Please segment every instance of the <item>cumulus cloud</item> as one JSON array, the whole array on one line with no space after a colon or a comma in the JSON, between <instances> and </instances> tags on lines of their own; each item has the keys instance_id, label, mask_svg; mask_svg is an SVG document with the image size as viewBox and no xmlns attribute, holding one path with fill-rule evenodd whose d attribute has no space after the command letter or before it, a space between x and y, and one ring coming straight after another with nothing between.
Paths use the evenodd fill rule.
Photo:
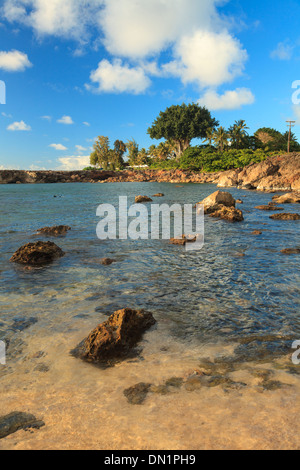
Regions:
<instances>
[{"instance_id":1,"label":"cumulus cloud","mask_svg":"<svg viewBox=\"0 0 300 470\"><path fill-rule=\"evenodd\" d=\"M185 84L196 84L201 89L215 87L231 81L243 73L248 55L242 45L229 30L233 23L218 11L218 6L223 4L224 0L96 0L18 0L5 0L2 11L6 20L21 22L32 27L38 35L54 35L78 40L81 48L95 32L97 36L96 41L101 41L112 58L102 60L90 76L91 84L85 86L90 90L109 93L144 93L151 85L150 77L177 77ZM166 57L165 52L170 56L167 63L160 65Z\"/></svg>"},{"instance_id":2,"label":"cumulus cloud","mask_svg":"<svg viewBox=\"0 0 300 470\"><path fill-rule=\"evenodd\" d=\"M75 39L82 41L87 35L88 26L94 23L96 17L103 2L102 0L95 0L91 1L85 0L13 0L4 0L2 11L2 15L10 22L20 22L28 26L32 27L38 36L48 35L52 35Z\"/></svg>"},{"instance_id":3,"label":"cumulus cloud","mask_svg":"<svg viewBox=\"0 0 300 470\"><path fill-rule=\"evenodd\" d=\"M4 51L0 51L0 69L5 71L12 72L16 72L23 71L27 68L32 66L32 65L28 58L27 54L24 53L16 50L15 50L8 52Z\"/></svg>"},{"instance_id":4,"label":"cumulus cloud","mask_svg":"<svg viewBox=\"0 0 300 470\"><path fill-rule=\"evenodd\" d=\"M292 60L291 59L293 55L294 47L294 46L287 42L281 42L277 45L276 49L271 52L271 58L274 59L278 59L284 61Z\"/></svg>"},{"instance_id":5,"label":"cumulus cloud","mask_svg":"<svg viewBox=\"0 0 300 470\"><path fill-rule=\"evenodd\" d=\"M58 119L57 122L58 123L66 125L70 125L74 124L73 119L69 116L65 115L63 116L61 117L63 118Z\"/></svg>"},{"instance_id":6,"label":"cumulus cloud","mask_svg":"<svg viewBox=\"0 0 300 470\"><path fill-rule=\"evenodd\" d=\"M7 127L7 130L12 131L31 131L31 127L24 122L25 121L21 121L19 122L15 122L11 124Z\"/></svg>"},{"instance_id":7,"label":"cumulus cloud","mask_svg":"<svg viewBox=\"0 0 300 470\"><path fill-rule=\"evenodd\" d=\"M255 99L254 95L252 94L251 90L245 88L241 88L230 91L226 91L223 95L218 94L215 90L209 90L202 96L198 102L201 106L205 106L211 110L232 110L241 108L244 105L249 105L254 103Z\"/></svg>"},{"instance_id":8,"label":"cumulus cloud","mask_svg":"<svg viewBox=\"0 0 300 470\"><path fill-rule=\"evenodd\" d=\"M227 32L215 33L204 31L197 31L192 35L182 37L175 49L175 54L178 59L164 66L164 70L172 75L179 75L184 83L191 83L196 82L200 87L215 86L231 81L242 73L244 69L244 65L247 58L247 52L243 50L239 41L234 38Z\"/></svg>"},{"instance_id":9,"label":"cumulus cloud","mask_svg":"<svg viewBox=\"0 0 300 470\"><path fill-rule=\"evenodd\" d=\"M57 144L53 143L54 144L50 144L49 147L56 149L54 150L62 151L67 150L67 146L66 148L65 146L61 144Z\"/></svg>"},{"instance_id":10,"label":"cumulus cloud","mask_svg":"<svg viewBox=\"0 0 300 470\"><path fill-rule=\"evenodd\" d=\"M57 169L62 171L66 171L79 170L90 165L90 156L68 156L66 157L62 157L57 160L60 164L60 165Z\"/></svg>"},{"instance_id":11,"label":"cumulus cloud","mask_svg":"<svg viewBox=\"0 0 300 470\"><path fill-rule=\"evenodd\" d=\"M146 75L144 71L141 67L131 67L127 64L123 64L120 59L116 59L111 63L105 59L100 62L97 69L91 73L90 80L98 85L96 91L100 92L119 93L126 92L136 94L143 93L151 85L151 80Z\"/></svg>"}]
</instances>

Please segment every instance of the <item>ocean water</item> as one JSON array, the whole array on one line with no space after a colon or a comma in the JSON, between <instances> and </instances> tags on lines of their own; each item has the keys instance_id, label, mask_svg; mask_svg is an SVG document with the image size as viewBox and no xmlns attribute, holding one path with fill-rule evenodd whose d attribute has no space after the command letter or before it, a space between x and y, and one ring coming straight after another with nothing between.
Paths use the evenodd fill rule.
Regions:
<instances>
[{"instance_id":1,"label":"ocean water","mask_svg":"<svg viewBox=\"0 0 300 470\"><path fill-rule=\"evenodd\" d=\"M216 190L214 185L152 183L125 183L121 184L0 185L0 339L7 343L7 365L0 367L1 387L0 416L14 410L27 411L44 418L47 426L31 435L22 431L1 441L4 448L175 448L238 448L244 444L269 448L276 445L294 448L299 444L293 426L284 422L284 441L279 429L271 431L277 420L293 414L294 398L299 392L299 378L297 369L290 374L292 343L300 338L299 256L282 255L281 249L299 247L300 221L273 221L269 217L272 213L256 210L255 206L270 203L272 194L230 189L232 195L243 200L244 222L233 224L205 217L205 245L201 251L186 252L184 247L171 245L165 240L97 240L97 205L106 203L118 205L118 196L127 196L130 205L138 194L165 193L156 203L195 204ZM152 312L158 323L156 327L145 335L140 356L104 371L70 356L69 352L95 327L115 311L125 307L146 309ZM140 381L160 385L170 377L185 377L207 362L230 366L229 376L247 384L246 390L229 392L221 387L206 388L197 393L183 389L170 395L150 394L143 406L129 405L122 391ZM24 243L48 239L60 246L67 254L49 266L30 270L9 262L10 257ZM263 390L253 371L257 368L267 368L284 387L272 392ZM46 238L34 235L38 228L60 224L69 225L73 228L66 237ZM116 263L108 267L98 264L102 257L114 258ZM286 205L283 212L299 212L299 206ZM222 434L224 417L229 411L229 424ZM253 230L262 230L262 236L252 236ZM263 424L268 409L272 416ZM210 421L202 407L210 411Z\"/></svg>"}]
</instances>

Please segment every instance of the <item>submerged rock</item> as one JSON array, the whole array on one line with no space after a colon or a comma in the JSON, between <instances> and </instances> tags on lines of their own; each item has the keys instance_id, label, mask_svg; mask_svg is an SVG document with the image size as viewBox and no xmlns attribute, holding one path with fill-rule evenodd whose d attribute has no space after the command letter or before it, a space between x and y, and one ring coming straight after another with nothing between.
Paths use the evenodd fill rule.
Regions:
<instances>
[{"instance_id":1,"label":"submerged rock","mask_svg":"<svg viewBox=\"0 0 300 470\"><path fill-rule=\"evenodd\" d=\"M194 236L189 236L183 235L182 238L176 239L178 238L171 238L170 241L171 244L176 245L185 246L187 242L188 243L195 243L197 240L197 236L193 237Z\"/></svg>"},{"instance_id":2,"label":"submerged rock","mask_svg":"<svg viewBox=\"0 0 300 470\"><path fill-rule=\"evenodd\" d=\"M100 264L105 265L103 266L108 266L116 262L116 260L108 258L103 258L100 260Z\"/></svg>"},{"instance_id":3,"label":"submerged rock","mask_svg":"<svg viewBox=\"0 0 300 470\"><path fill-rule=\"evenodd\" d=\"M105 365L109 365L113 362L128 356L130 352L137 344L141 340L143 333L156 323L156 321L150 312L132 310L127 308L122 310L117 311L105 322L101 324L82 342L71 352L72 355L86 361L94 363L99 363Z\"/></svg>"},{"instance_id":4,"label":"submerged rock","mask_svg":"<svg viewBox=\"0 0 300 470\"><path fill-rule=\"evenodd\" d=\"M285 249L281 250L281 253L289 255L296 254L300 254L300 250L299 248L295 248L293 249Z\"/></svg>"},{"instance_id":5,"label":"submerged rock","mask_svg":"<svg viewBox=\"0 0 300 470\"><path fill-rule=\"evenodd\" d=\"M252 232L252 235L261 235L262 233L262 231L256 230Z\"/></svg>"},{"instance_id":6,"label":"submerged rock","mask_svg":"<svg viewBox=\"0 0 300 470\"><path fill-rule=\"evenodd\" d=\"M279 214L275 214L269 217L274 220L280 220L287 221L291 220L295 221L296 220L300 220L300 215L298 214L285 213L281 213Z\"/></svg>"},{"instance_id":7,"label":"submerged rock","mask_svg":"<svg viewBox=\"0 0 300 470\"><path fill-rule=\"evenodd\" d=\"M136 196L135 201L136 204L140 203L149 202L153 202L151 198L147 196L143 196L139 195L141 196Z\"/></svg>"},{"instance_id":8,"label":"submerged rock","mask_svg":"<svg viewBox=\"0 0 300 470\"><path fill-rule=\"evenodd\" d=\"M152 385L147 383L139 383L125 390L124 390L123 394L127 399L130 404L135 405L142 405L144 402L149 392Z\"/></svg>"},{"instance_id":9,"label":"submerged rock","mask_svg":"<svg viewBox=\"0 0 300 470\"><path fill-rule=\"evenodd\" d=\"M0 440L22 429L24 430L29 429L39 429L45 425L44 421L39 420L34 416L30 414L19 412L14 412L0 418Z\"/></svg>"},{"instance_id":10,"label":"submerged rock","mask_svg":"<svg viewBox=\"0 0 300 470\"><path fill-rule=\"evenodd\" d=\"M282 208L275 206L277 205L270 204L268 205L266 205L256 206L255 209L265 211L277 211L282 210Z\"/></svg>"},{"instance_id":11,"label":"submerged rock","mask_svg":"<svg viewBox=\"0 0 300 470\"><path fill-rule=\"evenodd\" d=\"M55 237L64 235L68 234L66 233L71 230L71 227L62 225L59 226L47 227L42 228L37 231L37 234L45 235L49 236L53 236Z\"/></svg>"},{"instance_id":12,"label":"submerged rock","mask_svg":"<svg viewBox=\"0 0 300 470\"><path fill-rule=\"evenodd\" d=\"M29 243L18 249L9 261L14 262L21 264L31 266L42 266L50 263L59 258L64 256L65 254L56 244L49 241L47 242L39 242L33 243Z\"/></svg>"},{"instance_id":13,"label":"submerged rock","mask_svg":"<svg viewBox=\"0 0 300 470\"><path fill-rule=\"evenodd\" d=\"M162 193L158 193L152 196L153 197L164 197L164 194Z\"/></svg>"}]
</instances>

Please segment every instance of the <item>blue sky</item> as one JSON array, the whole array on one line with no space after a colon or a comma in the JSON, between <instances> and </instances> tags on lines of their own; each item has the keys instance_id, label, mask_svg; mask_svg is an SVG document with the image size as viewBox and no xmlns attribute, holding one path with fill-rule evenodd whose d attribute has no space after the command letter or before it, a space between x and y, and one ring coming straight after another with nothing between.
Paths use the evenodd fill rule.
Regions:
<instances>
[{"instance_id":1,"label":"blue sky","mask_svg":"<svg viewBox=\"0 0 300 470\"><path fill-rule=\"evenodd\" d=\"M0 104L0 168L33 169L80 169L86 165L95 137L102 135L109 136L111 142L134 138L142 148L153 144L146 131L160 111L174 104L197 102L208 107L223 126L228 127L236 120L245 119L252 132L263 125L285 131L287 118L298 120L294 131L300 139L300 107L292 103L292 83L300 78L300 35L299 31L300 3L295 1L192 0L50 0L0 0L0 79L6 83L6 104Z\"/></svg>"}]
</instances>

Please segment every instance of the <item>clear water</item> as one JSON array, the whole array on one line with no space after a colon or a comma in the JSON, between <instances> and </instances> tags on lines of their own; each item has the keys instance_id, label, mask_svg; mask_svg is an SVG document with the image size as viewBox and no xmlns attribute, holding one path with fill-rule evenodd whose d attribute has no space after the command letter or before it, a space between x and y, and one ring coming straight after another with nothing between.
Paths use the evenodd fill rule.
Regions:
<instances>
[{"instance_id":1,"label":"clear water","mask_svg":"<svg viewBox=\"0 0 300 470\"><path fill-rule=\"evenodd\" d=\"M96 208L101 203L118 204L118 196L128 196L130 204L138 194L152 195L160 191L166 195L158 203L197 203L217 189L214 185L185 184L179 187L172 184L148 183L128 183L123 184L73 184L0 186L1 211L0 216L0 337L9 343L7 367L0 370L4 391L1 407L14 411L17 403L26 405L26 409L45 415L55 428L56 413L74 428L76 411L68 409L70 398L66 389L78 397L74 408L92 396L100 379L99 371L69 356L69 351L97 325L119 308L143 308L152 312L158 322L157 328L146 334L143 343L143 359L134 363L124 363L110 371L102 372L101 412L110 414L116 405L109 400L119 400L125 387L148 379L157 382L195 367L201 358L224 358L237 363L269 361L291 352L291 343L300 338L299 256L287 256L280 253L282 249L299 247L300 222L282 222L269 219L270 213L256 210L255 206L269 203L273 195L234 189L229 190L234 197L242 199L245 222L234 224L206 217L204 249L187 253L184 248L171 245L166 241L99 241L96 236ZM29 270L9 262L10 257L23 244L42 239L34 234L38 228L60 224L73 227L66 237L51 239L66 252L65 257L45 268ZM159 441L178 449L185 446L178 435L175 440L164 441L158 431L157 440L149 441L159 449ZM133 423L137 421L137 415L122 402L121 418ZM99 264L99 258L112 257L118 261L107 268ZM52 429L47 438L56 436L58 446L62 435ZM284 212L298 212L298 206L285 205ZM29 321L27 329L17 328L20 321ZM132 436L133 441L142 437L140 428ZM45 374L36 369L37 365L47 366ZM262 236L251 235L252 230L263 230ZM189 399L184 395L176 399L188 404ZM116 438L115 446L122 447L122 441ZM159 401L158 414L165 405ZM40 447L30 441L28 447ZM178 429L183 425L178 415ZM44 386L49 393L46 400ZM80 447L90 447L88 442ZM77 439L84 439L80 432Z\"/></svg>"}]
</instances>

